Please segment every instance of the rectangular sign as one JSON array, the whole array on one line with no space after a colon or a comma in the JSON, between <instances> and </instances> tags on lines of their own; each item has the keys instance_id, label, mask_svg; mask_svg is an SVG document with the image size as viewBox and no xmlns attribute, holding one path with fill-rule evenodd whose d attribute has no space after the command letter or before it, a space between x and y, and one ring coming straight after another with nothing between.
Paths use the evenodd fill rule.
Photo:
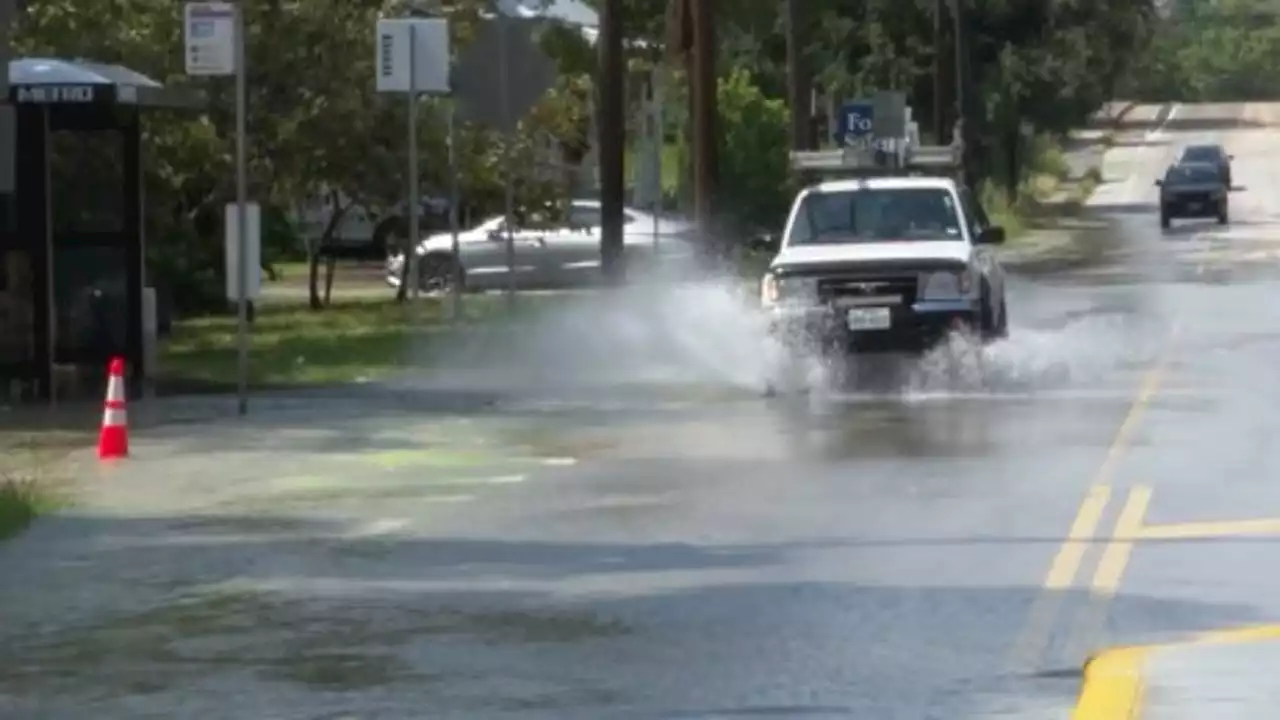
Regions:
<instances>
[{"instance_id":1,"label":"rectangular sign","mask_svg":"<svg viewBox=\"0 0 1280 720\"><path fill-rule=\"evenodd\" d=\"M441 18L404 18L378 20L375 30L375 53L376 91L383 92L448 94L450 90L450 47L448 21Z\"/></svg>"},{"instance_id":2,"label":"rectangular sign","mask_svg":"<svg viewBox=\"0 0 1280 720\"><path fill-rule=\"evenodd\" d=\"M891 312L889 307L860 307L847 310L847 324L850 330L858 331L873 330L882 330L891 328Z\"/></svg>"},{"instance_id":3,"label":"rectangular sign","mask_svg":"<svg viewBox=\"0 0 1280 720\"><path fill-rule=\"evenodd\" d=\"M876 93L873 100L874 108L874 115L871 130L876 137L896 138L904 136L909 118L907 114L906 97L905 93L896 91L881 91Z\"/></svg>"},{"instance_id":4,"label":"rectangular sign","mask_svg":"<svg viewBox=\"0 0 1280 720\"><path fill-rule=\"evenodd\" d=\"M236 7L233 3L221 2L189 2L185 5L184 28L186 74L197 76L226 76L235 74L236 48Z\"/></svg>"},{"instance_id":5,"label":"rectangular sign","mask_svg":"<svg viewBox=\"0 0 1280 720\"><path fill-rule=\"evenodd\" d=\"M849 145L872 135L874 120L875 108L873 102L866 100L854 100L843 103L838 110L834 138L839 145Z\"/></svg>"},{"instance_id":6,"label":"rectangular sign","mask_svg":"<svg viewBox=\"0 0 1280 720\"><path fill-rule=\"evenodd\" d=\"M226 296L229 301L237 301L239 297L239 268L240 246L238 230L238 204L229 202L225 207L224 218ZM260 210L258 203L246 203L246 220L247 232L245 246L245 252L248 262L247 271L246 298L255 299L259 296L261 277Z\"/></svg>"}]
</instances>

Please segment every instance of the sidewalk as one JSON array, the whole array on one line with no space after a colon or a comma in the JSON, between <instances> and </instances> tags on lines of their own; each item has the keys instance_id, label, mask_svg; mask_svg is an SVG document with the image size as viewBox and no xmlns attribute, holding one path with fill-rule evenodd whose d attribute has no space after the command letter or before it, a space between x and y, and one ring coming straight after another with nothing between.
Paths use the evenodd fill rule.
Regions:
<instances>
[{"instance_id":1,"label":"sidewalk","mask_svg":"<svg viewBox=\"0 0 1280 720\"><path fill-rule=\"evenodd\" d=\"M1083 686L1071 720L1186 720L1211 718L1215 720L1263 720L1280 716L1280 680L1275 668L1280 667L1280 626L1265 626L1207 633L1179 642L1159 645L1124 647L1101 652L1085 665Z\"/></svg>"}]
</instances>

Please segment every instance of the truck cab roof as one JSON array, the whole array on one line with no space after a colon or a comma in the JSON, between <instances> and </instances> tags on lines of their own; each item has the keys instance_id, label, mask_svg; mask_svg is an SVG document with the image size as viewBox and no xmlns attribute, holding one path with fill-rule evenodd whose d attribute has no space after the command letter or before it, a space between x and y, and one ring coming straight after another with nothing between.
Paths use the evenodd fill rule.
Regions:
<instances>
[{"instance_id":1,"label":"truck cab roof","mask_svg":"<svg viewBox=\"0 0 1280 720\"><path fill-rule=\"evenodd\" d=\"M958 186L955 180L942 176L929 176L904 175L900 176L884 176L836 179L819 182L806 187L802 192L845 192L863 188L878 189L902 189L927 188L957 190Z\"/></svg>"}]
</instances>

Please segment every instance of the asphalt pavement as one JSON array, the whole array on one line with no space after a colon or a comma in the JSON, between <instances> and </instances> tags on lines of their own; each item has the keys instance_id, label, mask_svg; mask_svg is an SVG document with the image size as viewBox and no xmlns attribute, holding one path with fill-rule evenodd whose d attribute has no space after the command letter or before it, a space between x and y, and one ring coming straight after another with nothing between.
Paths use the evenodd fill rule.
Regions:
<instances>
[{"instance_id":1,"label":"asphalt pavement","mask_svg":"<svg viewBox=\"0 0 1280 720\"><path fill-rule=\"evenodd\" d=\"M104 469L88 463L85 502L0 548L0 716L8 718L1029 718L1062 717L1075 701L1083 659L1101 647L1272 620L1280 613L1269 533L1280 529L1280 494L1268 477L1280 381L1271 361L1280 346L1280 203L1270 192L1280 171L1280 110L1273 105L1139 107L1109 152L1089 211L1111 227L1092 264L1065 273L1014 278L1010 289L1011 335L958 377L935 358L885 388L767 401L756 392L763 361L756 321L737 310L732 292L583 301L497 357L460 351L452 370L423 371L390 386L261 401L247 421L166 425L136 436L133 459ZM1236 156L1231 226L1187 221L1160 231L1153 184L1180 143L1222 141Z\"/></svg>"}]
</instances>

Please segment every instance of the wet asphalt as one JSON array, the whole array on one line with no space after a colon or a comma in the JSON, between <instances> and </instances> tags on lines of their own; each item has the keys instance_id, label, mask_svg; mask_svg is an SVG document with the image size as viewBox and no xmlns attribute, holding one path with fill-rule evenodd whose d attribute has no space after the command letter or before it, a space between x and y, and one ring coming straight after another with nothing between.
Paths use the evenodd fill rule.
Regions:
<instances>
[{"instance_id":1,"label":"wet asphalt","mask_svg":"<svg viewBox=\"0 0 1280 720\"><path fill-rule=\"evenodd\" d=\"M674 308L663 325L686 327L663 347L681 347L677 368L609 358L636 340L625 308L585 308L487 369L479 362L382 388L281 400L246 422L170 424L139 438L132 464L94 473L86 503L0 547L0 715L7 718L1038 718L1063 716L1078 689L1080 664L1094 648L1275 619L1280 610L1270 537L1233 538L1227 521L1280 516L1272 454L1280 393L1280 201L1272 195L1280 169L1280 109L1269 105L1139 108L1109 153L1088 214L1105 222L1093 262L1066 273L1013 278L1009 293L1013 335L959 378L928 363L892 386L766 401L755 392L751 321L716 312L730 301L719 296ZM1180 143L1222 141L1236 156L1231 226L1188 220L1160 232L1153 184ZM610 380L642 378L624 393Z\"/></svg>"}]
</instances>

